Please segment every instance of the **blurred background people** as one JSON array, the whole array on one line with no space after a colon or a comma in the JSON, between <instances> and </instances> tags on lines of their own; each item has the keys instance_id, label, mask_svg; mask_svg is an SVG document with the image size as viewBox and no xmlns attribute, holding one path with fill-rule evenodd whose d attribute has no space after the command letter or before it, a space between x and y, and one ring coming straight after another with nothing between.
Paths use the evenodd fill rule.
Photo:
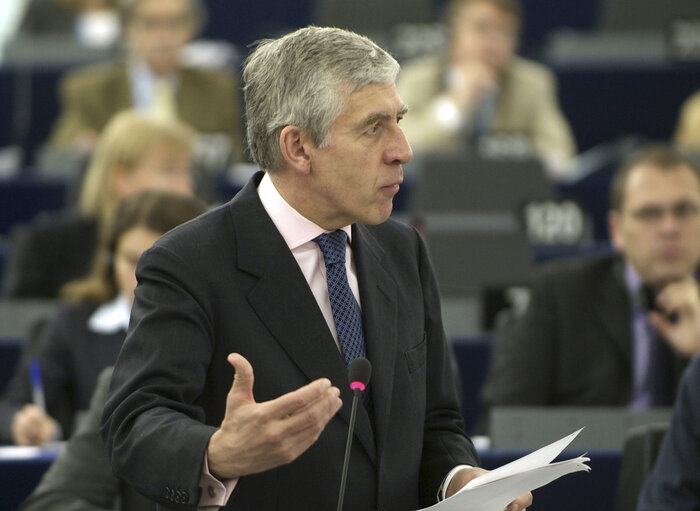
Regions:
<instances>
[{"instance_id":1,"label":"blurred background people","mask_svg":"<svg viewBox=\"0 0 700 511\"><path fill-rule=\"evenodd\" d=\"M0 441L23 445L39 445L51 440L66 438L73 430L78 413L87 409L99 372L115 362L126 333L136 281L135 270L139 257L165 232L203 213L206 207L199 199L158 191L147 191L131 196L122 202L114 214L95 255L92 273L87 278L66 284L62 289L62 295L69 303L62 305L48 322L34 343L27 346L29 356L16 372L0 400ZM36 383L31 373L30 364L34 360L40 367L45 397L45 409L33 401L33 387Z\"/></svg>"},{"instance_id":2,"label":"blurred background people","mask_svg":"<svg viewBox=\"0 0 700 511\"><path fill-rule=\"evenodd\" d=\"M121 33L121 25L115 6L115 0L29 0L20 28L20 34L40 36L48 35L69 36L75 37L82 45L95 47L105 47L115 45Z\"/></svg>"},{"instance_id":3,"label":"blurred background people","mask_svg":"<svg viewBox=\"0 0 700 511\"><path fill-rule=\"evenodd\" d=\"M21 506L21 511L64 511L68 510L103 511L111 510L130 511L152 511L156 509L156 504L148 500L114 475L111 469L104 444L100 436L99 427L102 411L106 400L112 373L112 367L108 367L100 373L85 419L79 424L64 449L42 478L39 484L30 496Z\"/></svg>"},{"instance_id":4,"label":"blurred background people","mask_svg":"<svg viewBox=\"0 0 700 511\"><path fill-rule=\"evenodd\" d=\"M447 22L449 26L449 47L446 55L429 56L406 64L401 71L398 85L401 96L411 109L401 124L415 153L466 146L473 137L485 134L504 133L524 137L555 175L564 171L569 160L577 152L571 129L559 108L554 75L542 65L519 57L515 54L522 21L522 8L517 0L452 0L447 8Z\"/></svg>"},{"instance_id":5,"label":"blurred background people","mask_svg":"<svg viewBox=\"0 0 700 511\"><path fill-rule=\"evenodd\" d=\"M194 188L191 172L194 132L181 122L154 117L134 111L121 112L109 124L99 142L83 181L77 211L41 216L30 224L16 228L12 240L12 249L5 270L3 282L3 295L10 297L55 298L60 287L68 281L88 274L100 228L108 222L120 201L129 196L145 189L159 189L192 196Z\"/></svg>"},{"instance_id":6,"label":"blurred background people","mask_svg":"<svg viewBox=\"0 0 700 511\"><path fill-rule=\"evenodd\" d=\"M700 391L700 357L696 356L691 362L683 377L670 424L663 441L652 472L647 478L641 493L637 511L692 511L700 509Z\"/></svg>"},{"instance_id":7,"label":"blurred background people","mask_svg":"<svg viewBox=\"0 0 700 511\"><path fill-rule=\"evenodd\" d=\"M242 127L238 81L233 73L220 69L198 68L182 65L182 50L197 34L205 23L206 13L204 5L198 0L119 0L119 10L123 24L124 42L129 52L124 59L69 72L61 82L62 111L52 130L49 143L54 148L74 150L78 153L90 151L96 143L98 136L113 116L120 111L133 108L143 112L149 112L166 119L181 119L200 133L224 142L233 161L240 161L242 153Z\"/></svg>"},{"instance_id":8,"label":"blurred background people","mask_svg":"<svg viewBox=\"0 0 700 511\"><path fill-rule=\"evenodd\" d=\"M700 172L690 159L668 146L650 146L640 150L629 158L618 171L612 184L609 223L611 238L617 254L562 263L546 269L533 283L531 300L525 314L505 331L495 348L492 370L484 391L485 401L491 405L514 406L628 406L637 409L672 405L678 381L689 356L700 351L700 296L695 273L700 262Z\"/></svg>"},{"instance_id":9,"label":"blurred background people","mask_svg":"<svg viewBox=\"0 0 700 511\"><path fill-rule=\"evenodd\" d=\"M679 113L679 117L673 137L674 143L679 146L695 153L700 153L700 90L690 96L683 104Z\"/></svg>"}]
</instances>

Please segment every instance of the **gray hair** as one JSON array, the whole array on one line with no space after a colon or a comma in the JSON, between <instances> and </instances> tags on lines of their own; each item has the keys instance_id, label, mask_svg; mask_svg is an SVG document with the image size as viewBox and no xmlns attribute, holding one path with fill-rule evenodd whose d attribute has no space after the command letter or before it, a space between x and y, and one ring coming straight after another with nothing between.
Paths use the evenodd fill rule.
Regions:
<instances>
[{"instance_id":1,"label":"gray hair","mask_svg":"<svg viewBox=\"0 0 700 511\"><path fill-rule=\"evenodd\" d=\"M282 157L279 146L279 135L284 126L293 125L312 137L317 147L326 147L330 142L330 127L346 106L349 95L372 83L394 84L399 70L399 65L394 58L366 37L342 29L311 26L300 29L278 39L261 41L245 62L243 74L247 125L247 139L251 155L262 170L275 171L282 167Z\"/></svg>"}]
</instances>

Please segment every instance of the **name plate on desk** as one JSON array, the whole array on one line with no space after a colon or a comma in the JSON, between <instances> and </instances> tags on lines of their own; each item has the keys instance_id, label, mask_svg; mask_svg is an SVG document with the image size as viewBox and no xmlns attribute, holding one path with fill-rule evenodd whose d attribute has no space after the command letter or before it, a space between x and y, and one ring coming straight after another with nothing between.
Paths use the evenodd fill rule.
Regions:
<instances>
[{"instance_id":1,"label":"name plate on desk","mask_svg":"<svg viewBox=\"0 0 700 511\"><path fill-rule=\"evenodd\" d=\"M622 449L628 430L639 425L670 421L671 408L656 408L643 411L633 411L627 408L607 407L493 407L490 413L490 427L491 447L498 449L530 449L542 445L552 438L585 426L575 445L576 449Z\"/></svg>"}]
</instances>

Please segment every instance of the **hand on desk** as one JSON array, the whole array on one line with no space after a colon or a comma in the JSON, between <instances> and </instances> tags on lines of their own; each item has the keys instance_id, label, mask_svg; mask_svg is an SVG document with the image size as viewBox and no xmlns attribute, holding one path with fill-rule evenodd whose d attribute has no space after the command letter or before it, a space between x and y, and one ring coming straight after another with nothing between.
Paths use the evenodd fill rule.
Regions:
<instances>
[{"instance_id":1,"label":"hand on desk","mask_svg":"<svg viewBox=\"0 0 700 511\"><path fill-rule=\"evenodd\" d=\"M245 358L238 354L229 354L228 361L235 369L234 381L227 397L225 416L220 427L211 437L207 449L207 458L210 472L219 479L233 479L249 474L262 472L292 462L316 441L326 425L342 406L339 389L331 386L330 380L320 379L271 401L256 403L253 396L254 370Z\"/></svg>"},{"instance_id":2,"label":"hand on desk","mask_svg":"<svg viewBox=\"0 0 700 511\"><path fill-rule=\"evenodd\" d=\"M453 495L473 479L488 472L487 470L477 467L472 468L465 468L456 473L451 480L444 497L448 498ZM532 504L533 500L532 494L529 492L522 495L509 504L505 511L522 511Z\"/></svg>"},{"instance_id":3,"label":"hand on desk","mask_svg":"<svg viewBox=\"0 0 700 511\"><path fill-rule=\"evenodd\" d=\"M45 412L45 411L33 404L26 404L19 411L15 413L12 420L11 431L13 441L16 445L25 446L30 446L41 445L52 440L56 439L59 430L58 423Z\"/></svg>"},{"instance_id":4,"label":"hand on desk","mask_svg":"<svg viewBox=\"0 0 700 511\"><path fill-rule=\"evenodd\" d=\"M697 281L690 275L681 280L670 284L663 288L656 298L656 305L667 314L674 314L678 317L674 323L663 314L655 311L649 311L649 319L652 325L672 346L678 352L686 356L691 356L700 352L700 292Z\"/></svg>"}]
</instances>

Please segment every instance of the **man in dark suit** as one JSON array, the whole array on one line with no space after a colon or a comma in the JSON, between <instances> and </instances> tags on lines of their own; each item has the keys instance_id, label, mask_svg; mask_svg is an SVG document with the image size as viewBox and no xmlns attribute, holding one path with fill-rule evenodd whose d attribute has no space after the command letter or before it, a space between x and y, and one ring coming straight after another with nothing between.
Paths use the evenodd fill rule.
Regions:
<instances>
[{"instance_id":1,"label":"man in dark suit","mask_svg":"<svg viewBox=\"0 0 700 511\"><path fill-rule=\"evenodd\" d=\"M700 172L690 160L669 147L653 146L641 150L627 161L616 174L612 187L612 209L609 219L612 241L618 254L589 260L568 262L548 268L533 283L530 303L523 317L504 333L496 349L491 373L484 392L485 400L492 405L512 405L631 406L638 409L672 404L678 380L689 355L700 350L700 294L693 274L700 261Z\"/></svg>"},{"instance_id":2,"label":"man in dark suit","mask_svg":"<svg viewBox=\"0 0 700 511\"><path fill-rule=\"evenodd\" d=\"M340 29L309 27L259 45L247 61L244 74L249 146L262 169L231 202L168 234L140 262L130 331L115 369L102 427L115 472L162 506L183 509L212 505L238 510L331 509L337 501L351 406L347 367L352 352L364 352L373 365L373 375L357 417L345 500L346 510L412 510L448 496L482 472L472 445L464 432L440 312L436 284L424 244L415 230L388 219L411 150L398 124L405 110L394 85L399 63L368 39ZM526 493L508 507L523 510L533 499ZM347 301L339 308L339 292Z\"/></svg>"},{"instance_id":3,"label":"man in dark suit","mask_svg":"<svg viewBox=\"0 0 700 511\"><path fill-rule=\"evenodd\" d=\"M700 507L700 391L700 357L695 357L690 363L682 380L670 425L662 444L653 471L647 479L640 495L637 511L697 511Z\"/></svg>"},{"instance_id":4,"label":"man in dark suit","mask_svg":"<svg viewBox=\"0 0 700 511\"><path fill-rule=\"evenodd\" d=\"M178 118L209 138L211 148L216 144L211 137L222 137L222 143L228 145L235 161L241 158L242 135L238 83L234 74L226 71L183 66L181 62L182 48L196 35L204 20L205 12L200 0L127 0L119 3L124 26L125 42L130 52L126 59L81 69L68 74L61 82L62 111L52 130L50 143L54 148L92 149L98 135L114 115L123 110L135 109Z\"/></svg>"}]
</instances>

